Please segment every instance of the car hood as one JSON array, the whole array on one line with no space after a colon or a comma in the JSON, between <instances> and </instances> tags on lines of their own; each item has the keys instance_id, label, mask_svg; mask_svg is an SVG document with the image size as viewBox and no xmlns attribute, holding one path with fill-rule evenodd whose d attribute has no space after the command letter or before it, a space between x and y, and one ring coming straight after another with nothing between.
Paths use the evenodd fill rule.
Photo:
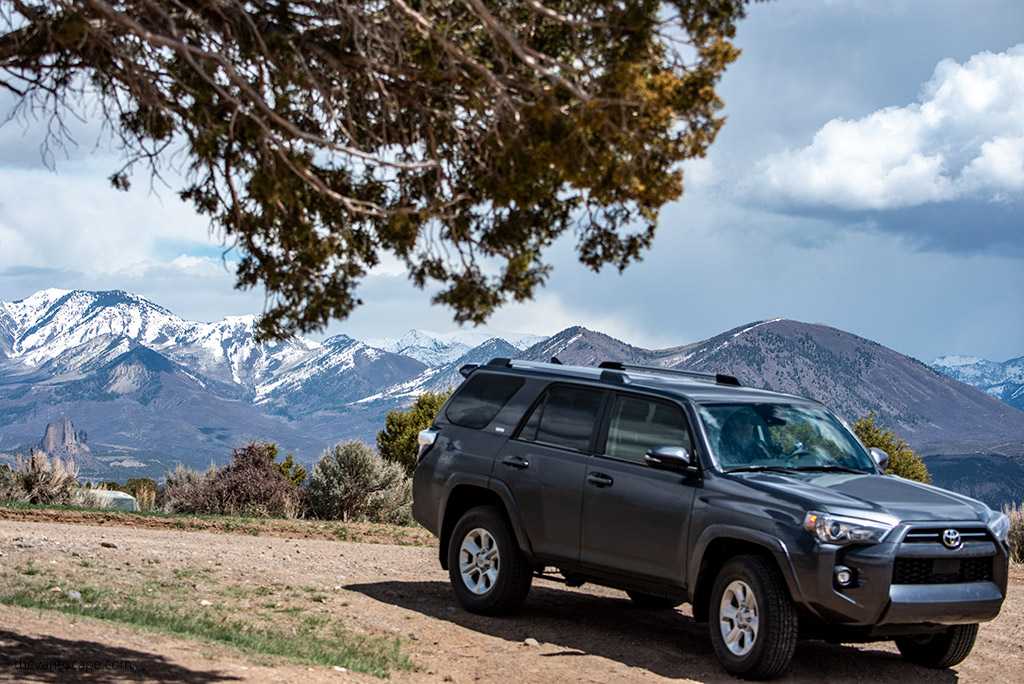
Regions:
<instances>
[{"instance_id":1,"label":"car hood","mask_svg":"<svg viewBox=\"0 0 1024 684\"><path fill-rule=\"evenodd\" d=\"M990 510L981 502L940 488L908 480L894 475L830 473L779 474L778 473L733 473L748 485L799 505L805 509L895 522L956 521L976 520L986 523Z\"/></svg>"}]
</instances>

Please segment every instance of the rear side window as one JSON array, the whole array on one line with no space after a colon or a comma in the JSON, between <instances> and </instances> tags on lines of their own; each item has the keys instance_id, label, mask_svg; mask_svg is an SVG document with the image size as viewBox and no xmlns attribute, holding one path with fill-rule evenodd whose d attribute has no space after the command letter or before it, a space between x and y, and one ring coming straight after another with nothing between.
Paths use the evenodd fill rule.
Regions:
<instances>
[{"instance_id":1,"label":"rear side window","mask_svg":"<svg viewBox=\"0 0 1024 684\"><path fill-rule=\"evenodd\" d=\"M592 435L596 426L603 396L603 391L563 386L559 386L549 390L544 398L534 409L518 435L520 439L539 442L554 446L582 451L589 450Z\"/></svg>"},{"instance_id":2,"label":"rear side window","mask_svg":"<svg viewBox=\"0 0 1024 684\"><path fill-rule=\"evenodd\" d=\"M472 428L483 428L493 419L509 400L524 384L524 380L516 377L478 373L466 381L449 403L445 413L448 420L457 425Z\"/></svg>"}]
</instances>

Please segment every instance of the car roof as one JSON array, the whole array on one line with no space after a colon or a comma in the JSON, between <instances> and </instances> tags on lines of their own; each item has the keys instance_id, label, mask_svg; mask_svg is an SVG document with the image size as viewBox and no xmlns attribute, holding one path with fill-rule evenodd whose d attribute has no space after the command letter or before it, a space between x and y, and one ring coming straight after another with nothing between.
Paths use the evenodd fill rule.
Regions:
<instances>
[{"instance_id":1,"label":"car roof","mask_svg":"<svg viewBox=\"0 0 1024 684\"><path fill-rule=\"evenodd\" d=\"M802 397L768 390L742 386L734 376L611 362L605 362L596 367L577 366L499 358L495 358L485 365L470 364L461 368L460 373L467 377L474 371L485 369L522 375L559 377L585 380L602 384L621 391L628 391L631 387L637 389L653 389L687 398L697 403L801 403L819 405L819 402Z\"/></svg>"}]
</instances>

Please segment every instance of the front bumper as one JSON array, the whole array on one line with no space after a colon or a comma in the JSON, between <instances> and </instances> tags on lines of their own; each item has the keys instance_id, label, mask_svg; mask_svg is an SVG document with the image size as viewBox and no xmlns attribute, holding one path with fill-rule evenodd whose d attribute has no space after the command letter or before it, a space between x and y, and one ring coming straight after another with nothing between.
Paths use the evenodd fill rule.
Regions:
<instances>
[{"instance_id":1,"label":"front bumper","mask_svg":"<svg viewBox=\"0 0 1024 684\"><path fill-rule=\"evenodd\" d=\"M862 547L841 547L822 544L801 549L804 562L793 566L803 579L799 584L803 595L798 600L805 612L829 625L855 627L970 624L991 620L998 615L1006 593L1009 556L1004 544L998 542L989 534L952 551L938 542L907 540L908 533L916 529L912 526L903 526L890 533L890 541ZM847 587L838 586L834 578L837 566L845 566L853 571L854 581Z\"/></svg>"}]
</instances>

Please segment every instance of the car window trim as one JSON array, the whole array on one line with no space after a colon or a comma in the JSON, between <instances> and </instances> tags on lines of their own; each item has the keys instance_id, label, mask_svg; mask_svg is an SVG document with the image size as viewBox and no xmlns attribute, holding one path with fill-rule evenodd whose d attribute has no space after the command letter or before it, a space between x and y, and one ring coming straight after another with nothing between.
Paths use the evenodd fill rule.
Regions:
<instances>
[{"instance_id":1,"label":"car window trim","mask_svg":"<svg viewBox=\"0 0 1024 684\"><path fill-rule=\"evenodd\" d=\"M605 415L609 410L609 396L613 393L606 388L596 385L557 381L546 385L524 413L514 431L511 440L527 444L534 444L581 454L596 455L597 438L601 433ZM533 439L526 439L522 437L522 432L526 425L532 417L535 410L543 403L544 405L540 417L542 422L544 412L547 408L547 400L551 390L564 387L598 393L602 394L594 424L598 428L591 431L590 438L587 449L582 450L564 445Z\"/></svg>"},{"instance_id":2,"label":"car window trim","mask_svg":"<svg viewBox=\"0 0 1024 684\"><path fill-rule=\"evenodd\" d=\"M633 460L612 456L606 453L608 436L610 429L611 413L616 400L619 396L644 400L653 403L662 403L679 409L684 421L684 426L690 436L690 445L691 457L696 461L696 454L697 444L692 427L692 422L685 406L681 403L665 396L626 391L610 390L607 397L599 433L599 442L595 447L593 454L599 458L620 462L636 464L646 467L643 463ZM658 445L662 446L678 446L676 445Z\"/></svg>"}]
</instances>

